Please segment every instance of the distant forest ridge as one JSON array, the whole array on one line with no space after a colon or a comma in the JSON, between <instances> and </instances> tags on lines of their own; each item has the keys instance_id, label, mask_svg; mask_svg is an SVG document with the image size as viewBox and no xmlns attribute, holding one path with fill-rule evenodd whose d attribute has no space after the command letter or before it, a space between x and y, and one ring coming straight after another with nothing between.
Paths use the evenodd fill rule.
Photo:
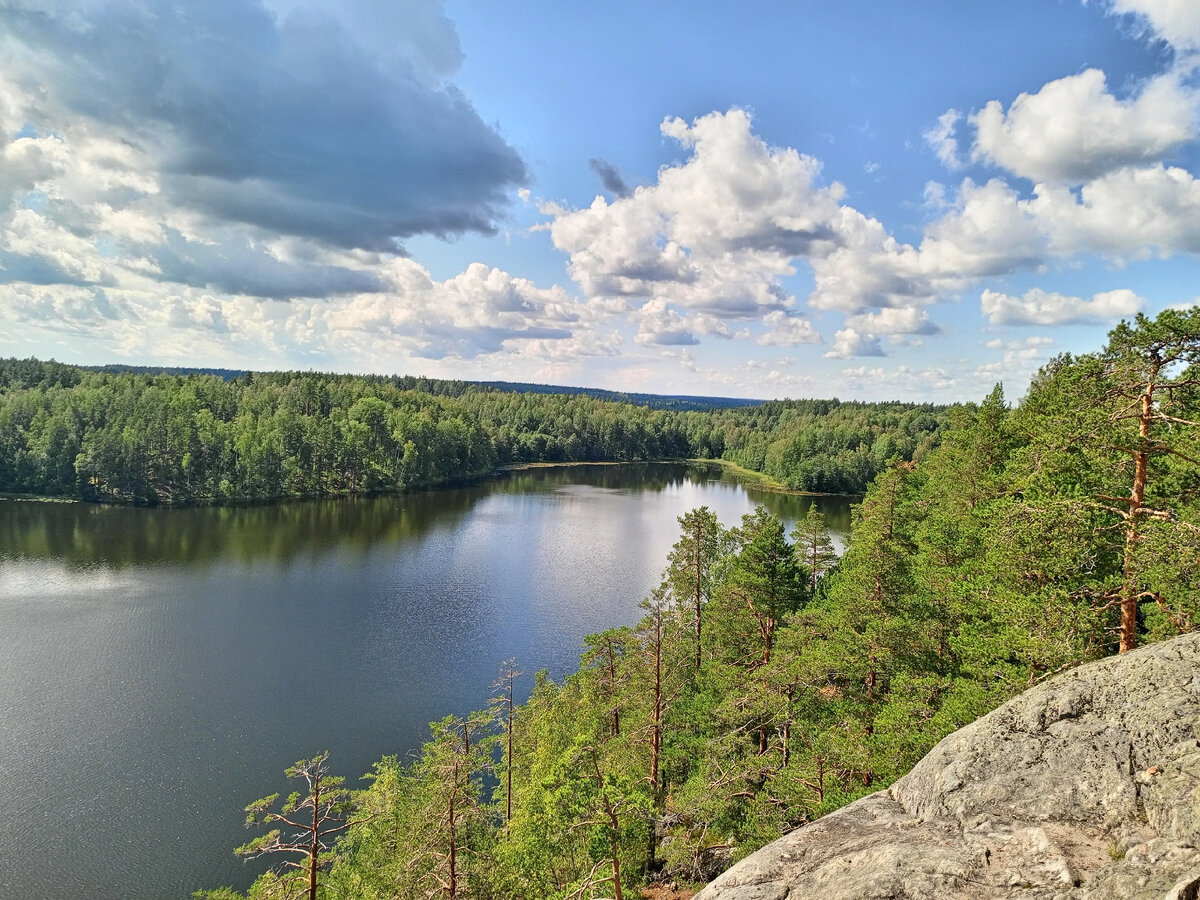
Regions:
<instances>
[{"instance_id":1,"label":"distant forest ridge","mask_svg":"<svg viewBox=\"0 0 1200 900\"><path fill-rule=\"evenodd\" d=\"M0 491L111 502L153 504L235 502L387 492L434 486L486 475L508 465L537 462L630 461L703 458L723 460L764 475L789 488L810 492L861 493L891 459L917 460L936 445L949 408L933 404L845 402L834 400L727 401L738 405L688 408L717 398L657 398L659 406L640 401L649 396L592 391L565 394L549 387L448 381L406 376L383 377L295 372L166 371L71 366L51 361L0 359Z\"/></svg>"},{"instance_id":2,"label":"distant forest ridge","mask_svg":"<svg viewBox=\"0 0 1200 900\"><path fill-rule=\"evenodd\" d=\"M502 381L478 381L428 378L423 376L362 376L394 384L405 389L421 390L433 394L456 396L470 388L481 388L507 392L541 394L582 395L609 401L648 407L652 409L696 410L720 409L759 405L763 400L755 399L685 395L664 395L649 393L615 391L599 388ZM203 367L139 366L120 364L105 364L98 366L80 366L81 369L115 374L128 373L151 375L215 375L227 381L251 374L250 370Z\"/></svg>"}]
</instances>

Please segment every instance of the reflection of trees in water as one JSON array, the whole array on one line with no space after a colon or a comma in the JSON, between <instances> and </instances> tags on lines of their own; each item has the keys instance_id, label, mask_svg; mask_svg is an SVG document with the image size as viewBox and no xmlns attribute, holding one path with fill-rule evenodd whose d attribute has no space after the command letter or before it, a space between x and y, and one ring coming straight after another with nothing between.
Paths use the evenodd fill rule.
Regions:
<instances>
[{"instance_id":1,"label":"reflection of trees in water","mask_svg":"<svg viewBox=\"0 0 1200 900\"><path fill-rule=\"evenodd\" d=\"M492 494L537 494L572 485L641 492L660 492L689 483L731 482L717 466L672 464L635 464L607 466L564 466L515 471L464 487L376 497L362 497L253 506L185 508L141 508L73 503L0 501L0 558L60 559L71 565L88 566L100 563L116 568L138 565L196 563L228 559L246 563L283 562L304 556L318 556L333 549L366 551L374 546L416 539L437 528L454 528L476 503ZM750 498L784 520L803 517L812 498L750 490ZM832 530L849 531L849 500L823 497L820 502Z\"/></svg>"},{"instance_id":2,"label":"reflection of trees in water","mask_svg":"<svg viewBox=\"0 0 1200 900\"><path fill-rule=\"evenodd\" d=\"M495 492L510 493L534 493L571 485L582 485L611 490L635 490L639 492L660 492L688 481L716 480L708 470L720 467L700 467L674 463L624 463L620 464L594 464L551 466L539 466L526 469L516 469L505 472L493 482Z\"/></svg>"},{"instance_id":3,"label":"reflection of trees in water","mask_svg":"<svg viewBox=\"0 0 1200 900\"><path fill-rule=\"evenodd\" d=\"M415 538L439 526L452 526L488 491L481 487L391 497L359 498L279 504L270 506L157 509L32 502L0 502L0 557L59 558L72 565L88 566L99 562L117 568L135 565L194 563L225 559L243 562L283 562L306 555L317 556L333 548L366 550L375 545Z\"/></svg>"}]
</instances>

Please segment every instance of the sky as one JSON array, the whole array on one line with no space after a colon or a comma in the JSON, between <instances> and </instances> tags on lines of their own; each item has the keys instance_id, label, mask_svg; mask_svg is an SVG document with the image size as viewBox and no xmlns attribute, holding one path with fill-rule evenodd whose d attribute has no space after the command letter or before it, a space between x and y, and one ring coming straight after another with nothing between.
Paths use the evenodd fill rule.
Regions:
<instances>
[{"instance_id":1,"label":"sky","mask_svg":"<svg viewBox=\"0 0 1200 900\"><path fill-rule=\"evenodd\" d=\"M980 400L998 381L1016 402L1039 367L1058 354L1096 351L1120 319L1200 302L1200 4L1193 0L942 0L744 3L504 0L0 0L0 354L76 363L313 370L549 383L670 394L934 401Z\"/></svg>"}]
</instances>

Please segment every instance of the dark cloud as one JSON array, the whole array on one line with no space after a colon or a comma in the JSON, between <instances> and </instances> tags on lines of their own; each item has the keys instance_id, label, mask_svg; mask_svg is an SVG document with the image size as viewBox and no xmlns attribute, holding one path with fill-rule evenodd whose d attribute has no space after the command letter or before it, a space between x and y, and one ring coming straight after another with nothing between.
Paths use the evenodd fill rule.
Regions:
<instances>
[{"instance_id":1,"label":"dark cloud","mask_svg":"<svg viewBox=\"0 0 1200 900\"><path fill-rule=\"evenodd\" d=\"M60 260L50 256L17 254L0 248L0 284L15 283L23 283L35 285L54 285L89 286L95 282L68 271Z\"/></svg>"},{"instance_id":2,"label":"dark cloud","mask_svg":"<svg viewBox=\"0 0 1200 900\"><path fill-rule=\"evenodd\" d=\"M362 21L383 28L410 27L389 47L385 34L361 40L353 31L365 24L298 7L279 18L254 0L170 2L166 0L115 0L56 11L54 2L0 7L0 29L27 51L6 68L28 88L45 87L47 110L58 104L105 124L157 156L170 200L218 217L347 247L395 250L399 241L416 234L454 235L469 231L492 232L507 206L509 191L528 179L523 161L447 79L457 68L461 56L453 29L437 3L406 3L426 14L405 18L381 12ZM431 33L428 45L421 41L420 28ZM53 121L30 124L53 131Z\"/></svg>"},{"instance_id":3,"label":"dark cloud","mask_svg":"<svg viewBox=\"0 0 1200 900\"><path fill-rule=\"evenodd\" d=\"M377 292L383 289L377 277L371 272L338 267L285 262L246 245L233 242L210 244L189 242L176 232L170 232L165 246L153 251L160 270L159 278L164 281L203 287L226 293L243 294L274 299L289 299L297 297L322 298L340 294Z\"/></svg>"},{"instance_id":4,"label":"dark cloud","mask_svg":"<svg viewBox=\"0 0 1200 900\"><path fill-rule=\"evenodd\" d=\"M663 346L694 346L700 343L699 339L691 332L684 329L672 331L658 332L642 336L645 342Z\"/></svg>"},{"instance_id":5,"label":"dark cloud","mask_svg":"<svg viewBox=\"0 0 1200 900\"><path fill-rule=\"evenodd\" d=\"M736 246L750 250L771 252L789 256L809 256L830 251L842 242L836 231L831 225L823 224L806 229L802 228L793 229L780 226L771 223L772 227L742 236L732 243Z\"/></svg>"},{"instance_id":6,"label":"dark cloud","mask_svg":"<svg viewBox=\"0 0 1200 900\"><path fill-rule=\"evenodd\" d=\"M591 158L588 165L600 179L605 189L616 196L622 198L630 196L634 191L623 178L617 168L603 159Z\"/></svg>"}]
</instances>

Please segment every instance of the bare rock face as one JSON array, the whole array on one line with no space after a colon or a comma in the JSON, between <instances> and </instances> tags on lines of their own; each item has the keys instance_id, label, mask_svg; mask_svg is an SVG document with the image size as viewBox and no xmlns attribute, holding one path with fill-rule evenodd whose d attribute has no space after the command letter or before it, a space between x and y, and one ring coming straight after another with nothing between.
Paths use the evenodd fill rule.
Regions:
<instances>
[{"instance_id":1,"label":"bare rock face","mask_svg":"<svg viewBox=\"0 0 1200 900\"><path fill-rule=\"evenodd\" d=\"M1200 900L1200 634L1192 634L1078 668L1034 688L940 742L913 770L889 789L864 798L786 836L743 860L703 889L694 900L1000 900Z\"/></svg>"}]
</instances>

